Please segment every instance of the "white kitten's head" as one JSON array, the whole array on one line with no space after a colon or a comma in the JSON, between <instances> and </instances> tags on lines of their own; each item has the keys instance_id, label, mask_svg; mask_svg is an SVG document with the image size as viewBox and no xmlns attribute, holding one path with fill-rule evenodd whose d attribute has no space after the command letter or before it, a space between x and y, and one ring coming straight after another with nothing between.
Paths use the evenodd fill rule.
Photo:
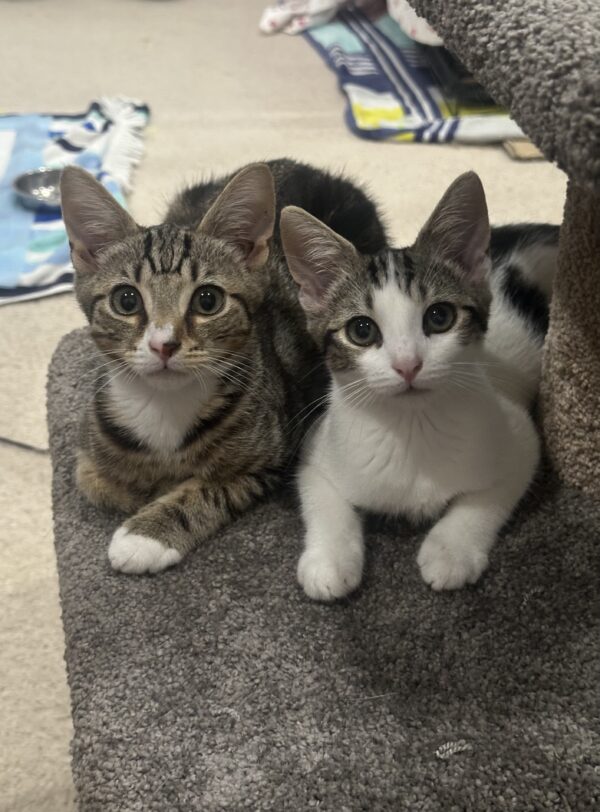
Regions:
<instances>
[{"instance_id":1,"label":"white kitten's head","mask_svg":"<svg viewBox=\"0 0 600 812\"><path fill-rule=\"evenodd\" d=\"M451 382L468 387L471 361L487 328L490 301L488 252L490 231L484 192L478 176L467 172L451 185L412 246L406 249L386 249L371 257L360 256L352 245L301 209L289 207L282 212L281 233L289 268L299 287L299 298L308 316L309 328L324 350L330 370L348 398L358 402L376 397L401 396L414 403Z\"/></svg>"}]
</instances>

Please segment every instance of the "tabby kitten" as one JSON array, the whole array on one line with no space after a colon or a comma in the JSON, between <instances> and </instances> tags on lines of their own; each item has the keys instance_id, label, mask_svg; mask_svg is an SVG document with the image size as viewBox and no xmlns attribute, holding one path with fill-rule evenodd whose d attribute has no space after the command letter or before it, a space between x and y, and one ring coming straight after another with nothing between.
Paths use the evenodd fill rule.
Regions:
<instances>
[{"instance_id":1,"label":"tabby kitten","mask_svg":"<svg viewBox=\"0 0 600 812\"><path fill-rule=\"evenodd\" d=\"M313 336L326 355L332 379L327 412L308 439L298 479L306 528L305 548L298 565L298 579L309 597L327 601L345 596L361 583L365 547L358 509L390 514L403 514L414 520L437 519L422 543L417 559L423 579L436 590L457 588L476 581L487 566L489 552L499 532L532 481L539 457L539 441L528 411L537 389L549 294L556 262L558 229L551 226L513 226L493 230L491 236L483 187L475 173L466 173L452 184L410 249L386 249L364 258L345 240L298 208L285 208L281 224L283 244Z\"/></svg>"},{"instance_id":2,"label":"tabby kitten","mask_svg":"<svg viewBox=\"0 0 600 812\"><path fill-rule=\"evenodd\" d=\"M129 573L155 572L176 563L197 544L275 487L298 444L304 407L324 391L324 370L282 256L276 222L274 174L282 201L303 204L350 236L353 231L362 250L377 250L386 240L373 203L348 182L288 160L248 166L234 176L188 189L174 203L163 225L141 228L89 174L75 166L64 170L61 185L63 213L72 248L76 295L91 325L91 334L102 355L95 394L83 421L77 464L77 484L92 503L131 514L110 541L109 558L114 569Z\"/></svg>"}]
</instances>

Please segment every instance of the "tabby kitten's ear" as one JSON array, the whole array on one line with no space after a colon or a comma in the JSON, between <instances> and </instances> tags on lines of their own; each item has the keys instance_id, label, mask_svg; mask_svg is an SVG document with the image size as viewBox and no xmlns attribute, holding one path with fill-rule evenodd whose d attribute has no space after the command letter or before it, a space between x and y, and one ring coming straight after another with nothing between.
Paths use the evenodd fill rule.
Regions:
<instances>
[{"instance_id":1,"label":"tabby kitten's ear","mask_svg":"<svg viewBox=\"0 0 600 812\"><path fill-rule=\"evenodd\" d=\"M82 263L84 267L95 268L96 255L101 249L138 231L139 227L126 211L122 208L112 196L91 174L78 166L69 166L62 170L60 186L62 214L71 246L73 261L77 270L83 270Z\"/></svg>"},{"instance_id":2,"label":"tabby kitten's ear","mask_svg":"<svg viewBox=\"0 0 600 812\"><path fill-rule=\"evenodd\" d=\"M449 261L461 272L473 282L482 282L486 279L490 264L488 253L490 238L490 227L484 190L480 178L472 171L460 175L449 187L426 224L418 235L415 247L431 258Z\"/></svg>"},{"instance_id":3,"label":"tabby kitten's ear","mask_svg":"<svg viewBox=\"0 0 600 812\"><path fill-rule=\"evenodd\" d=\"M273 234L275 219L275 193L273 177L268 167L264 164L253 164L240 171L228 184L208 211L199 225L199 231L232 243L241 250L249 267L254 268L259 267L265 263L269 254L269 241Z\"/></svg>"},{"instance_id":4,"label":"tabby kitten's ear","mask_svg":"<svg viewBox=\"0 0 600 812\"><path fill-rule=\"evenodd\" d=\"M334 281L344 274L347 268L356 261L358 254L353 245L320 221L302 209L294 206L288 206L282 210L280 225L282 242L289 269L294 279L300 287L299 296L300 303L307 312L316 314L324 310L327 293Z\"/></svg>"}]
</instances>

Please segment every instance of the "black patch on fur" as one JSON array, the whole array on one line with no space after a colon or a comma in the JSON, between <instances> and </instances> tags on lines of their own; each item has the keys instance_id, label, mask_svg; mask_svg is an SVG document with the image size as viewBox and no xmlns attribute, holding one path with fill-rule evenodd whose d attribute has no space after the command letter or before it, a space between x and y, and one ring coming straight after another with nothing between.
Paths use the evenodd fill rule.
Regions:
<instances>
[{"instance_id":1,"label":"black patch on fur","mask_svg":"<svg viewBox=\"0 0 600 812\"><path fill-rule=\"evenodd\" d=\"M235 507L226 486L221 492L223 503L223 507L226 512L230 518L235 517L240 511Z\"/></svg>"},{"instance_id":2,"label":"black patch on fur","mask_svg":"<svg viewBox=\"0 0 600 812\"><path fill-rule=\"evenodd\" d=\"M490 252L492 261L495 265L503 258L519 248L525 248L532 245L540 245L557 246L559 238L559 226L547 224L513 224L491 228Z\"/></svg>"},{"instance_id":3,"label":"black patch on fur","mask_svg":"<svg viewBox=\"0 0 600 812\"><path fill-rule=\"evenodd\" d=\"M244 298L239 294L230 293L231 298L235 299L242 307L245 312L248 319L251 323L252 319L247 303Z\"/></svg>"},{"instance_id":4,"label":"black patch on fur","mask_svg":"<svg viewBox=\"0 0 600 812\"><path fill-rule=\"evenodd\" d=\"M469 313L471 322L476 328L477 333L484 334L488 328L488 312L483 312L476 307L472 306L465 306L464 309Z\"/></svg>"},{"instance_id":5,"label":"black patch on fur","mask_svg":"<svg viewBox=\"0 0 600 812\"><path fill-rule=\"evenodd\" d=\"M405 290L410 296L412 292L412 285L414 281L415 277L415 273L411 270L405 269L404 272L404 278Z\"/></svg>"},{"instance_id":6,"label":"black patch on fur","mask_svg":"<svg viewBox=\"0 0 600 812\"><path fill-rule=\"evenodd\" d=\"M152 272L156 274L157 270L155 262L152 255L153 243L152 231L148 229L145 236L144 241L144 257L148 262L150 266Z\"/></svg>"},{"instance_id":7,"label":"black patch on fur","mask_svg":"<svg viewBox=\"0 0 600 812\"><path fill-rule=\"evenodd\" d=\"M324 354L331 345L336 340L334 335L337 330L329 329L325 333L323 339L323 343L322 347Z\"/></svg>"},{"instance_id":8,"label":"black patch on fur","mask_svg":"<svg viewBox=\"0 0 600 812\"><path fill-rule=\"evenodd\" d=\"M174 520L177 521L182 528L186 533L190 533L191 529L189 521L186 513L184 509L178 505L173 505L171 508Z\"/></svg>"},{"instance_id":9,"label":"black patch on fur","mask_svg":"<svg viewBox=\"0 0 600 812\"><path fill-rule=\"evenodd\" d=\"M180 257L177 265L173 268L174 273L181 274L183 264L185 260L189 258L191 250L191 235L186 231L183 236L183 244Z\"/></svg>"},{"instance_id":10,"label":"black patch on fur","mask_svg":"<svg viewBox=\"0 0 600 812\"><path fill-rule=\"evenodd\" d=\"M415 264L413 258L408 249L403 249L401 253L404 266L407 271L413 272L415 268Z\"/></svg>"},{"instance_id":11,"label":"black patch on fur","mask_svg":"<svg viewBox=\"0 0 600 812\"><path fill-rule=\"evenodd\" d=\"M88 317L90 321L92 320L95 308L98 302L99 301L105 298L105 294L99 294L94 296L90 304Z\"/></svg>"},{"instance_id":12,"label":"black patch on fur","mask_svg":"<svg viewBox=\"0 0 600 812\"><path fill-rule=\"evenodd\" d=\"M273 490L277 486L281 479L281 472L274 468L267 468L252 475L259 487L261 496Z\"/></svg>"},{"instance_id":13,"label":"black patch on fur","mask_svg":"<svg viewBox=\"0 0 600 812\"><path fill-rule=\"evenodd\" d=\"M371 281L374 287L381 288L388 282L388 251L376 254L372 257L367 268Z\"/></svg>"},{"instance_id":14,"label":"black patch on fur","mask_svg":"<svg viewBox=\"0 0 600 812\"><path fill-rule=\"evenodd\" d=\"M265 162L272 172L278 191L274 243L280 246L279 227L281 210L286 206L293 205L301 207L353 244L360 253L373 254L383 249L387 242L384 228L375 206L366 193L354 183L340 176L288 159L278 159ZM196 228L225 185L236 173L226 177L192 186L181 193L171 206L167 214L166 222L189 228Z\"/></svg>"},{"instance_id":15,"label":"black patch on fur","mask_svg":"<svg viewBox=\"0 0 600 812\"><path fill-rule=\"evenodd\" d=\"M233 411L241 396L242 392L236 392L227 396L224 404L209 418L198 420L195 424L188 432L180 445L179 450L183 450L187 448L191 445L203 435L217 426Z\"/></svg>"},{"instance_id":16,"label":"black patch on fur","mask_svg":"<svg viewBox=\"0 0 600 812\"><path fill-rule=\"evenodd\" d=\"M549 322L549 312L547 300L542 292L525 280L517 267L509 265L505 269L501 287L503 293L510 303L535 331L542 335L547 333Z\"/></svg>"},{"instance_id":17,"label":"black patch on fur","mask_svg":"<svg viewBox=\"0 0 600 812\"><path fill-rule=\"evenodd\" d=\"M103 434L111 440L114 444L127 451L132 452L137 452L144 451L146 447L143 442L139 440L125 428L117 425L103 412L100 402L97 401L95 411L99 426Z\"/></svg>"}]
</instances>

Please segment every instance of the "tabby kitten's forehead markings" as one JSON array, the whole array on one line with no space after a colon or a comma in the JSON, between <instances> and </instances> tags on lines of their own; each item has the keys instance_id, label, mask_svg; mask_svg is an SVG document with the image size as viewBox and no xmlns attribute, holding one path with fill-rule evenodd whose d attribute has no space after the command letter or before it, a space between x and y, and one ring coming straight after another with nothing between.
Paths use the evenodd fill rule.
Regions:
<instances>
[{"instance_id":1,"label":"tabby kitten's forehead markings","mask_svg":"<svg viewBox=\"0 0 600 812\"><path fill-rule=\"evenodd\" d=\"M192 243L193 237L191 232L178 229L168 225L162 225L154 227L147 228L144 239L144 253L142 262L136 267L136 278L138 282L145 264L152 274L174 274L181 275L184 267L188 270L191 281L195 281L197 276L197 265L192 259Z\"/></svg>"}]
</instances>

